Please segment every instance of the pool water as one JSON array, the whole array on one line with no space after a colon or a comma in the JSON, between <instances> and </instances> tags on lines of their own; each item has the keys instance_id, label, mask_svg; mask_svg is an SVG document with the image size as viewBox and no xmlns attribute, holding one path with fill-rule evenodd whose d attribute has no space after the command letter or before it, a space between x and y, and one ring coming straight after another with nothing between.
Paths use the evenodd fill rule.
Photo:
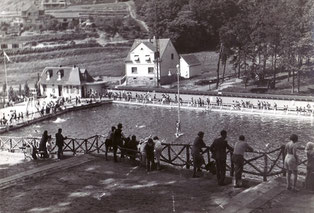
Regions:
<instances>
[{"instance_id":1,"label":"pool water","mask_svg":"<svg viewBox=\"0 0 314 213\"><path fill-rule=\"evenodd\" d=\"M243 134L251 145L257 149L261 150L265 150L268 143L268 149L275 148L288 142L289 136L293 133L298 135L300 144L304 145L309 141L314 141L314 124L312 119L302 120L299 118L288 118L257 115L250 115L221 112L207 112L192 110L181 110L181 129L184 135L177 139L175 137L175 126L177 118L177 108L172 109L156 107L112 104L108 104L98 107L67 113L54 118L4 134L9 136L40 137L44 130L48 130L48 133L54 136L58 129L62 127L64 135L73 138L87 138L97 134L107 135L112 126L116 126L119 122L123 124L123 131L125 136L135 135L139 138L143 138L150 135L154 136L157 135L160 139L164 139L168 143L176 143L191 144L199 131L205 132L204 139L205 143L210 145L215 138L219 136L221 130L224 129L229 133L227 139L230 145L234 145L240 135Z\"/></svg>"}]
</instances>

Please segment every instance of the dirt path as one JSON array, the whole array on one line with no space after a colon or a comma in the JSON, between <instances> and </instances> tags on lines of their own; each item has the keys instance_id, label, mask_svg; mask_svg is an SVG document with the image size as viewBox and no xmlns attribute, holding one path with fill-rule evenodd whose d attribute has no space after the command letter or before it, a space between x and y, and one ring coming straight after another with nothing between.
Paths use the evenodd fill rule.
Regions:
<instances>
[{"instance_id":1,"label":"dirt path","mask_svg":"<svg viewBox=\"0 0 314 213\"><path fill-rule=\"evenodd\" d=\"M137 17L134 7L134 3L133 1L129 1L124 3L128 6L129 13L130 11L130 16L135 20L148 32L149 32L149 28L145 22L137 18ZM132 3L133 5L133 6L131 5Z\"/></svg>"}]
</instances>

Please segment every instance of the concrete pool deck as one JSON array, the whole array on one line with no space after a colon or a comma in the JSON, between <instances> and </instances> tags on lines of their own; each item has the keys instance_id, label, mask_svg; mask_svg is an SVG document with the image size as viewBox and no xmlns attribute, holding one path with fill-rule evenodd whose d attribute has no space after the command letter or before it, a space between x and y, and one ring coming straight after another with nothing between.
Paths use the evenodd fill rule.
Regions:
<instances>
[{"instance_id":1,"label":"concrete pool deck","mask_svg":"<svg viewBox=\"0 0 314 213\"><path fill-rule=\"evenodd\" d=\"M281 212L281 208L288 212L313 212L314 194L306 191L301 191L297 193L287 192L282 178L259 184L250 184L251 188L232 188L230 177L227 181L228 185L222 186L217 185L216 177L206 173L201 178L192 178L191 170L181 169L176 169L172 167L163 167L163 171L155 171L147 173L144 168L133 162L126 159L116 164L112 160L106 161L102 155L81 155L59 161L52 161L40 160L41 165L34 165L24 172L16 170L15 174L11 173L9 177L2 177L0 181L1 190L1 201L0 206L1 212ZM10 165L1 171L13 169ZM19 166L24 167L22 162ZM33 163L37 161L29 161Z\"/></svg>"}]
</instances>

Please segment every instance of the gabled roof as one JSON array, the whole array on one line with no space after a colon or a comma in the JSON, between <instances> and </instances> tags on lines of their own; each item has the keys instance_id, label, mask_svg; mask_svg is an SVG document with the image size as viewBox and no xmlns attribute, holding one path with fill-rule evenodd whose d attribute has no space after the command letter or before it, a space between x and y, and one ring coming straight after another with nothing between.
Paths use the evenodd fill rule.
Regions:
<instances>
[{"instance_id":1,"label":"gabled roof","mask_svg":"<svg viewBox=\"0 0 314 213\"><path fill-rule=\"evenodd\" d=\"M126 59L126 61L130 61L130 55L133 50L141 44L143 43L145 45L151 50L154 52L156 52L156 39L139 39L135 39L133 44L130 50ZM159 45L160 58L161 58L166 49L167 45L172 41L168 38L166 39L157 39L159 41L157 41Z\"/></svg>"},{"instance_id":2,"label":"gabled roof","mask_svg":"<svg viewBox=\"0 0 314 213\"><path fill-rule=\"evenodd\" d=\"M187 54L185 55L179 55L181 56L183 60L185 60L188 65L191 66L201 65L201 63L195 55L191 54Z\"/></svg>"},{"instance_id":3,"label":"gabled roof","mask_svg":"<svg viewBox=\"0 0 314 213\"><path fill-rule=\"evenodd\" d=\"M39 83L48 85L46 84L53 85L51 84L62 85L81 85L88 82L94 82L94 80L88 73L86 69L81 69L77 67L47 67L43 70ZM63 70L63 75L61 79L62 80L58 80L58 72L60 71ZM52 72L49 80L47 80L47 72Z\"/></svg>"}]
</instances>

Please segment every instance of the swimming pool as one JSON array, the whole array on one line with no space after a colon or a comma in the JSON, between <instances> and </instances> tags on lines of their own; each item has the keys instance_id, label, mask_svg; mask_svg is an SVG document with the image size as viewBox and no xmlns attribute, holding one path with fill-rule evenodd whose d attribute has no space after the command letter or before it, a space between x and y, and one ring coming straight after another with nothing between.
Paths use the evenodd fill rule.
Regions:
<instances>
[{"instance_id":1,"label":"swimming pool","mask_svg":"<svg viewBox=\"0 0 314 213\"><path fill-rule=\"evenodd\" d=\"M58 128L62 128L65 136L76 138L86 138L98 134L106 135L109 131L112 125L116 126L119 122L123 124L123 131L126 136L135 134L139 138L156 135L163 139L168 143L192 143L199 130L205 132L204 140L206 144L210 145L214 139L219 136L221 130L224 129L229 133L227 139L230 145L234 145L238 138L241 134L245 135L246 139L254 148L265 150L267 144L269 144L268 149L274 148L286 143L292 133L298 134L300 143L305 145L309 141L314 141L314 124L312 119L303 120L296 118L275 117L259 115L251 115L222 112L206 112L189 109L185 109L181 111L181 128L184 135L177 139L175 137L175 127L177 116L177 109L165 108L146 106L140 106L113 104L107 104L98 107L75 111L64 114L52 119L48 120L26 127L6 133L4 135L28 137L26 136L40 137L44 130L48 130L48 133L54 136Z\"/></svg>"}]
</instances>

